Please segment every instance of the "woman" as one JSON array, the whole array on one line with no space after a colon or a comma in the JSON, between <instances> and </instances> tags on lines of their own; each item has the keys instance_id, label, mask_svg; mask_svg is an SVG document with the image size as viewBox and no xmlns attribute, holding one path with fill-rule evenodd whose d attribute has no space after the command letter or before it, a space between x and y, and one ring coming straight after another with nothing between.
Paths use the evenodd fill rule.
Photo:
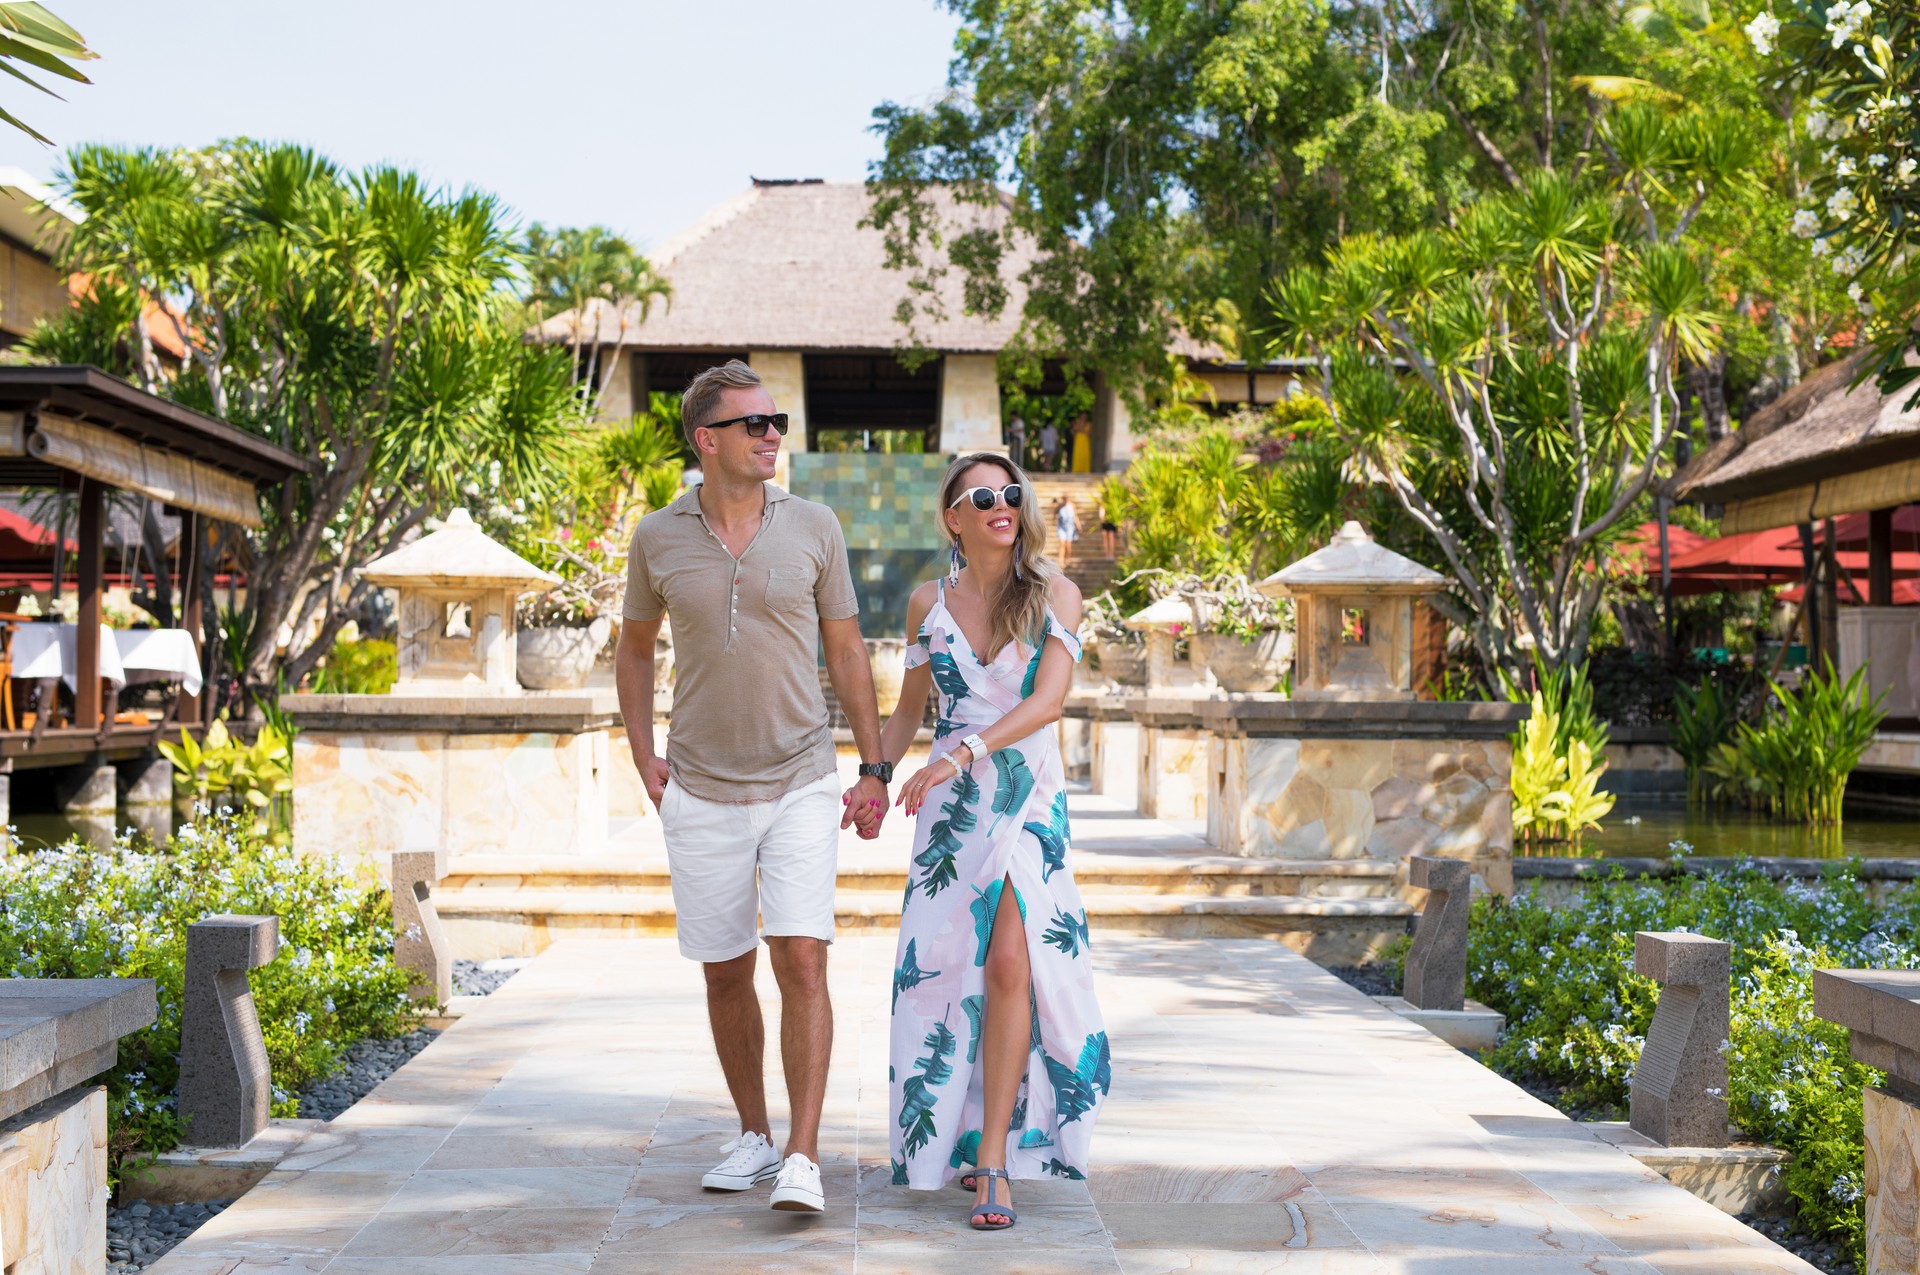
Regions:
<instances>
[{"instance_id":1,"label":"woman","mask_svg":"<svg viewBox=\"0 0 1920 1275\"><path fill-rule=\"evenodd\" d=\"M1070 498L1061 496L1054 507L1055 531L1061 547L1061 565L1063 569L1070 564L1073 546L1077 540L1080 530L1077 518L1077 512Z\"/></svg>"},{"instance_id":2,"label":"woman","mask_svg":"<svg viewBox=\"0 0 1920 1275\"><path fill-rule=\"evenodd\" d=\"M1071 425L1072 435L1071 472L1083 474L1091 472L1091 432L1092 428L1090 418L1083 414L1075 418Z\"/></svg>"},{"instance_id":3,"label":"woman","mask_svg":"<svg viewBox=\"0 0 1920 1275\"><path fill-rule=\"evenodd\" d=\"M912 742L932 690L940 711L930 762L903 785L897 803L918 817L893 982L890 1083L893 1182L921 1189L938 1189L969 1163L960 1185L977 1192L970 1222L977 1230L1002 1230L1016 1222L1011 1180L1047 1176L1084 1178L1094 1118L1111 1082L1108 1042L1093 989L1086 912L1067 864L1068 832L1064 769L1054 730L1079 654L1080 594L1044 557L1040 511L1025 473L1004 457L984 452L956 460L942 481L939 516L952 549L949 575L916 588L909 603L907 669L898 706L883 730L883 756L898 764Z\"/></svg>"}]
</instances>

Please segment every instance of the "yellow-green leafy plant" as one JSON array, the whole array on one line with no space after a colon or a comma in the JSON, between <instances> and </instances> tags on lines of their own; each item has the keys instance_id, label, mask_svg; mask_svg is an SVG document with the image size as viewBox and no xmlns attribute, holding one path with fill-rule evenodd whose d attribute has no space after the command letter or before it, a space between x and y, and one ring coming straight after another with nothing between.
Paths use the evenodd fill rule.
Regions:
<instances>
[{"instance_id":1,"label":"yellow-green leafy plant","mask_svg":"<svg viewBox=\"0 0 1920 1275\"><path fill-rule=\"evenodd\" d=\"M263 830L272 815L281 811L293 790L291 767L291 732L269 721L262 724L251 743L236 738L218 719L209 726L200 742L183 728L179 743L161 741L157 747L174 766L176 794L190 798L197 804L212 804L224 798L252 809L259 825Z\"/></svg>"},{"instance_id":2,"label":"yellow-green leafy plant","mask_svg":"<svg viewBox=\"0 0 1920 1275\"><path fill-rule=\"evenodd\" d=\"M1599 829L1601 819L1611 811L1616 798L1597 786L1608 766L1603 760L1596 764L1592 750L1583 739L1561 740L1561 715L1550 708L1544 694L1536 691L1530 699L1531 714L1516 738L1512 765L1513 821L1514 831L1524 842L1566 842L1578 847L1589 829Z\"/></svg>"}]
</instances>

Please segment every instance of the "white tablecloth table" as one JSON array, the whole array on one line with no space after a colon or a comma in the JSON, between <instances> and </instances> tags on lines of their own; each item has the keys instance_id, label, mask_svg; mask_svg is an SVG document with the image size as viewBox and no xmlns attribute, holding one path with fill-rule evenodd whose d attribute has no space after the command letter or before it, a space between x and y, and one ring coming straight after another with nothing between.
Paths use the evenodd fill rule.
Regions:
<instances>
[{"instance_id":1,"label":"white tablecloth table","mask_svg":"<svg viewBox=\"0 0 1920 1275\"><path fill-rule=\"evenodd\" d=\"M113 630L102 624L99 654L100 674L116 691L131 682L160 681L178 682L185 693L196 696L204 685L198 651L191 634L182 629ZM13 677L24 680L59 678L71 689L77 689L76 676L78 625L62 623L28 623L17 626L12 641Z\"/></svg>"},{"instance_id":2,"label":"white tablecloth table","mask_svg":"<svg viewBox=\"0 0 1920 1275\"><path fill-rule=\"evenodd\" d=\"M198 695L202 688L203 680L199 652L191 633L185 629L113 630L114 643L126 679L131 682L158 681L178 682L187 695Z\"/></svg>"},{"instance_id":3,"label":"white tablecloth table","mask_svg":"<svg viewBox=\"0 0 1920 1275\"><path fill-rule=\"evenodd\" d=\"M25 623L15 629L11 643L12 677L29 680L61 678L70 690L77 690L76 675L78 625L65 623ZM99 673L117 690L125 686L127 680L115 639L115 631L102 624L100 628Z\"/></svg>"}]
</instances>

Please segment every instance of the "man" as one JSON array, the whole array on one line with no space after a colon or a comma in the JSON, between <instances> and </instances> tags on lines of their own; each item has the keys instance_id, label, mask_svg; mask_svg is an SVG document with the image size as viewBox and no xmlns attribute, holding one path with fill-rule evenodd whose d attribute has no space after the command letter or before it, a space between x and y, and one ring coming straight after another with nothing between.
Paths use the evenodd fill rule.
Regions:
<instances>
[{"instance_id":1,"label":"man","mask_svg":"<svg viewBox=\"0 0 1920 1275\"><path fill-rule=\"evenodd\" d=\"M1060 434L1055 422L1050 419L1043 424L1038 436L1043 470L1050 472L1056 470L1060 449Z\"/></svg>"},{"instance_id":2,"label":"man","mask_svg":"<svg viewBox=\"0 0 1920 1275\"><path fill-rule=\"evenodd\" d=\"M890 767L881 762L877 706L842 534L830 508L791 496L769 482L787 422L751 368L736 360L697 375L682 398L683 432L701 463L704 482L641 521L632 540L615 680L637 767L663 822L681 953L704 966L711 1030L742 1129L723 1162L702 1180L709 1190L744 1190L775 1177L772 1208L802 1212L825 1210L817 1141L833 1034L825 951L834 934L838 832L850 824L872 837L886 809ZM773 1145L763 1083L764 1026L753 980L759 936L764 936L783 1001L782 1054L792 1122L783 1152ZM835 747L815 661L822 640L830 678L863 759L858 782L837 802ZM670 616L675 645L676 687L666 759L655 754L653 723L654 649L662 615Z\"/></svg>"},{"instance_id":3,"label":"man","mask_svg":"<svg viewBox=\"0 0 1920 1275\"><path fill-rule=\"evenodd\" d=\"M1017 412L1012 418L1008 427L1006 440L1011 458L1015 464L1025 467L1026 463L1027 428L1024 420Z\"/></svg>"}]
</instances>

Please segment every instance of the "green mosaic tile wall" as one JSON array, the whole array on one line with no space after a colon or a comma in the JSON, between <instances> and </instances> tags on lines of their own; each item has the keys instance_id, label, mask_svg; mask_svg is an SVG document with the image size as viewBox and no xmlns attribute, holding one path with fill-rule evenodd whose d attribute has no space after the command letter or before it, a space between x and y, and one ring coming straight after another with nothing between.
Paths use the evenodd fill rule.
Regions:
<instances>
[{"instance_id":1,"label":"green mosaic tile wall","mask_svg":"<svg viewBox=\"0 0 1920 1275\"><path fill-rule=\"evenodd\" d=\"M949 459L938 455L873 455L862 453L801 453L791 456L790 485L793 493L835 509L848 545L850 566L862 606L862 632L868 636L897 636L904 623L906 601L915 585L933 576L945 565L946 547L937 522L938 486Z\"/></svg>"}]
</instances>

